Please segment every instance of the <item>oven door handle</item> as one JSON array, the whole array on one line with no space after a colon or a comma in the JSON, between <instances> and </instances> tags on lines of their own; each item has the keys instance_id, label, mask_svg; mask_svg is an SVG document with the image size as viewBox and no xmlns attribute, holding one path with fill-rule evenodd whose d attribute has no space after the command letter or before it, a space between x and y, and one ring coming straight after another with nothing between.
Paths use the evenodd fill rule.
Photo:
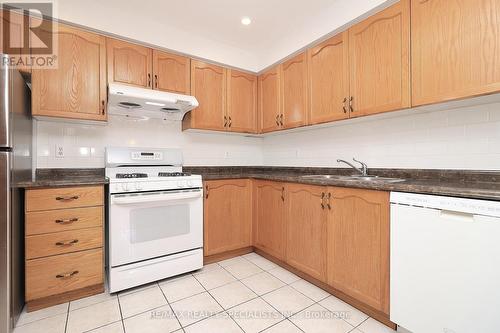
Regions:
<instances>
[{"instance_id":1,"label":"oven door handle","mask_svg":"<svg viewBox=\"0 0 500 333\"><path fill-rule=\"evenodd\" d=\"M153 202L168 201L172 201L194 199L202 197L202 191L191 191L189 192L161 193L159 194L143 194L126 196L114 197L112 200L112 204L122 205L137 204Z\"/></svg>"}]
</instances>

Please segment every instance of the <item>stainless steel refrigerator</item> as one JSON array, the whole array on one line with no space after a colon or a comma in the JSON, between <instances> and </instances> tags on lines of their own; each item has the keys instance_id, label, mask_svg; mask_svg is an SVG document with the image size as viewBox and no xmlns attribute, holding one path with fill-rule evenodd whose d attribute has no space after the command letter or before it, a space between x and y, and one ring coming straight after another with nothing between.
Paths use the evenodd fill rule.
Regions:
<instances>
[{"instance_id":1,"label":"stainless steel refrigerator","mask_svg":"<svg viewBox=\"0 0 500 333\"><path fill-rule=\"evenodd\" d=\"M0 125L0 333L10 332L21 311L24 304L24 259L23 240L24 236L23 207L23 192L15 186L16 182L31 179L32 175L32 128L30 96L30 90L24 77L16 69L5 66L4 59L6 55L0 54Z\"/></svg>"}]
</instances>

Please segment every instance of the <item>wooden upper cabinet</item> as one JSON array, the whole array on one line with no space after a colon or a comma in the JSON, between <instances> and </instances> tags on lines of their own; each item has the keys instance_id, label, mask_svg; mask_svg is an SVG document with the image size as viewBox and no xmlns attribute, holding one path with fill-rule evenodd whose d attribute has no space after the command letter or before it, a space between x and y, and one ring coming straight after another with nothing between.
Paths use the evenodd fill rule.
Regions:
<instances>
[{"instance_id":1,"label":"wooden upper cabinet","mask_svg":"<svg viewBox=\"0 0 500 333\"><path fill-rule=\"evenodd\" d=\"M154 80L153 89L177 93L187 95L190 93L190 58L185 57L156 50L153 50L153 66Z\"/></svg>"},{"instance_id":2,"label":"wooden upper cabinet","mask_svg":"<svg viewBox=\"0 0 500 333\"><path fill-rule=\"evenodd\" d=\"M89 120L106 120L106 56L105 37L61 24L59 24L56 32L58 40L58 65L57 69L32 69L32 114L36 116L48 116Z\"/></svg>"},{"instance_id":3,"label":"wooden upper cabinet","mask_svg":"<svg viewBox=\"0 0 500 333\"><path fill-rule=\"evenodd\" d=\"M328 284L348 295L387 314L389 309L389 192L344 188L328 188L332 196L331 202L332 208L328 224Z\"/></svg>"},{"instance_id":4,"label":"wooden upper cabinet","mask_svg":"<svg viewBox=\"0 0 500 333\"><path fill-rule=\"evenodd\" d=\"M205 187L204 212L204 256L212 255L246 247L252 246L252 189L250 180L246 179L234 179L230 180L224 180L208 181L204 182Z\"/></svg>"},{"instance_id":5,"label":"wooden upper cabinet","mask_svg":"<svg viewBox=\"0 0 500 333\"><path fill-rule=\"evenodd\" d=\"M107 46L107 50L108 82L133 85L146 88L152 88L152 50L149 48L119 40L107 38L106 42Z\"/></svg>"},{"instance_id":6,"label":"wooden upper cabinet","mask_svg":"<svg viewBox=\"0 0 500 333\"><path fill-rule=\"evenodd\" d=\"M397 3L359 23L349 29L350 90L353 99L351 117L354 117L401 109L410 107L410 0L402 0Z\"/></svg>"},{"instance_id":7,"label":"wooden upper cabinet","mask_svg":"<svg viewBox=\"0 0 500 333\"><path fill-rule=\"evenodd\" d=\"M227 115L228 123L227 128L231 131L236 132L255 133L257 124L257 77L249 74L234 70L227 70Z\"/></svg>"},{"instance_id":8,"label":"wooden upper cabinet","mask_svg":"<svg viewBox=\"0 0 500 333\"><path fill-rule=\"evenodd\" d=\"M458 1L422 0L413 0L411 10L412 30L411 34L412 62L412 104L416 106L486 94L500 91L500 2L496 0L466 0Z\"/></svg>"},{"instance_id":9,"label":"wooden upper cabinet","mask_svg":"<svg viewBox=\"0 0 500 333\"><path fill-rule=\"evenodd\" d=\"M260 181L256 180L254 183L254 226L253 230L254 238L254 245L260 249L281 260L285 260L285 202L285 187L282 183L267 181Z\"/></svg>"},{"instance_id":10,"label":"wooden upper cabinet","mask_svg":"<svg viewBox=\"0 0 500 333\"><path fill-rule=\"evenodd\" d=\"M348 32L344 32L308 50L310 104L308 122L310 124L316 124L336 120L349 118L348 100L349 96L349 65Z\"/></svg>"},{"instance_id":11,"label":"wooden upper cabinet","mask_svg":"<svg viewBox=\"0 0 500 333\"><path fill-rule=\"evenodd\" d=\"M192 111L185 117L183 127L188 128L225 131L228 123L227 117L225 112L226 106L226 69L216 65L210 64L195 60L191 60L191 94L196 97L199 103L198 107Z\"/></svg>"},{"instance_id":12,"label":"wooden upper cabinet","mask_svg":"<svg viewBox=\"0 0 500 333\"><path fill-rule=\"evenodd\" d=\"M307 54L304 52L287 61L282 64L282 77L281 81L282 99L282 114L284 126L286 128L300 127L306 124L306 117L308 106L308 98L307 79L308 75L307 60Z\"/></svg>"},{"instance_id":13,"label":"wooden upper cabinet","mask_svg":"<svg viewBox=\"0 0 500 333\"><path fill-rule=\"evenodd\" d=\"M326 281L327 232L327 226L328 210L325 205L324 196L326 191L326 187L320 186L314 186L299 184L287 184L286 189L286 236L286 262L292 266L309 275L321 281Z\"/></svg>"},{"instance_id":14,"label":"wooden upper cabinet","mask_svg":"<svg viewBox=\"0 0 500 333\"><path fill-rule=\"evenodd\" d=\"M279 118L281 114L281 102L280 98L281 94L280 89L280 65L267 71L259 76L258 81L259 94L258 92L260 123L260 130L265 133L277 130L281 127L280 124Z\"/></svg>"}]
</instances>

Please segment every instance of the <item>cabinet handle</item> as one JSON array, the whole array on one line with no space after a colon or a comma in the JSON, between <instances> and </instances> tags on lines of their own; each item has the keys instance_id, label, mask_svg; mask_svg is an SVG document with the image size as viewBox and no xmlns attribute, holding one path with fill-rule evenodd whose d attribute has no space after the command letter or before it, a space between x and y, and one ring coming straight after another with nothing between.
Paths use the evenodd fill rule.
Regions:
<instances>
[{"instance_id":1,"label":"cabinet handle","mask_svg":"<svg viewBox=\"0 0 500 333\"><path fill-rule=\"evenodd\" d=\"M348 97L344 97L343 101L343 105L342 109L343 107L343 112L346 113L348 112L346 111L348 111L346 106L347 98Z\"/></svg>"},{"instance_id":2,"label":"cabinet handle","mask_svg":"<svg viewBox=\"0 0 500 333\"><path fill-rule=\"evenodd\" d=\"M78 239L74 239L70 241L64 241L56 242L55 245L60 246L71 246L79 242L79 240Z\"/></svg>"},{"instance_id":3,"label":"cabinet handle","mask_svg":"<svg viewBox=\"0 0 500 333\"><path fill-rule=\"evenodd\" d=\"M158 88L158 78L157 74L154 75L155 81L155 88Z\"/></svg>"},{"instance_id":4,"label":"cabinet handle","mask_svg":"<svg viewBox=\"0 0 500 333\"><path fill-rule=\"evenodd\" d=\"M332 197L331 193L328 193L328 197L327 206L330 211L332 209L331 202L331 195Z\"/></svg>"},{"instance_id":5,"label":"cabinet handle","mask_svg":"<svg viewBox=\"0 0 500 333\"><path fill-rule=\"evenodd\" d=\"M284 126L283 119L283 114L281 114L280 117L280 123L282 127Z\"/></svg>"},{"instance_id":6,"label":"cabinet handle","mask_svg":"<svg viewBox=\"0 0 500 333\"><path fill-rule=\"evenodd\" d=\"M227 116L224 116L224 127L227 127L228 121Z\"/></svg>"},{"instance_id":7,"label":"cabinet handle","mask_svg":"<svg viewBox=\"0 0 500 333\"><path fill-rule=\"evenodd\" d=\"M69 197L56 197L55 199L58 201L71 201L79 199L79 196L71 196Z\"/></svg>"},{"instance_id":8,"label":"cabinet handle","mask_svg":"<svg viewBox=\"0 0 500 333\"><path fill-rule=\"evenodd\" d=\"M104 115L105 115L105 100L102 100L101 103L101 114Z\"/></svg>"},{"instance_id":9,"label":"cabinet handle","mask_svg":"<svg viewBox=\"0 0 500 333\"><path fill-rule=\"evenodd\" d=\"M228 118L229 122L228 120L228 127L231 128L232 124L232 120L230 115Z\"/></svg>"},{"instance_id":10,"label":"cabinet handle","mask_svg":"<svg viewBox=\"0 0 500 333\"><path fill-rule=\"evenodd\" d=\"M209 197L209 187L207 184L205 187L205 198L208 199Z\"/></svg>"},{"instance_id":11,"label":"cabinet handle","mask_svg":"<svg viewBox=\"0 0 500 333\"><path fill-rule=\"evenodd\" d=\"M70 224L78 221L80 219L76 218L71 218L69 219L59 219L55 220L55 223L60 224Z\"/></svg>"},{"instance_id":12,"label":"cabinet handle","mask_svg":"<svg viewBox=\"0 0 500 333\"><path fill-rule=\"evenodd\" d=\"M147 86L150 87L151 87L151 75L152 74L148 73L148 81Z\"/></svg>"},{"instance_id":13,"label":"cabinet handle","mask_svg":"<svg viewBox=\"0 0 500 333\"><path fill-rule=\"evenodd\" d=\"M285 189L286 188L282 187L281 192L281 198L284 203L285 200L284 193Z\"/></svg>"},{"instance_id":14,"label":"cabinet handle","mask_svg":"<svg viewBox=\"0 0 500 333\"><path fill-rule=\"evenodd\" d=\"M322 192L321 199L321 208L324 209L325 209L325 203L324 205L325 199L325 194L326 193Z\"/></svg>"},{"instance_id":15,"label":"cabinet handle","mask_svg":"<svg viewBox=\"0 0 500 333\"><path fill-rule=\"evenodd\" d=\"M76 270L75 271L67 273L58 274L57 273L56 278L62 279L60 278L68 278L73 276L79 273L79 272L80 271Z\"/></svg>"},{"instance_id":16,"label":"cabinet handle","mask_svg":"<svg viewBox=\"0 0 500 333\"><path fill-rule=\"evenodd\" d=\"M349 101L349 110L351 113L354 112L353 105L353 96L350 96Z\"/></svg>"},{"instance_id":17,"label":"cabinet handle","mask_svg":"<svg viewBox=\"0 0 500 333\"><path fill-rule=\"evenodd\" d=\"M276 115L276 125L279 126L280 126L279 117L279 115Z\"/></svg>"}]
</instances>

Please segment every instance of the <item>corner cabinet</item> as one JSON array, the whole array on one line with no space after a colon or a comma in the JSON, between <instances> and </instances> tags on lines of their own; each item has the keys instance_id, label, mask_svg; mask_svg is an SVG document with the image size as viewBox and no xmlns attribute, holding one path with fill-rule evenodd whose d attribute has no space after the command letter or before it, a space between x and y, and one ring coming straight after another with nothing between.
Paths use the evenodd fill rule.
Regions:
<instances>
[{"instance_id":1,"label":"corner cabinet","mask_svg":"<svg viewBox=\"0 0 500 333\"><path fill-rule=\"evenodd\" d=\"M328 212L325 199L325 187L299 184L287 184L286 211L286 262L290 265L318 280L322 281L326 281L327 239L327 226Z\"/></svg>"},{"instance_id":2,"label":"corner cabinet","mask_svg":"<svg viewBox=\"0 0 500 333\"><path fill-rule=\"evenodd\" d=\"M106 105L107 101L106 92L106 54L105 37L61 24L58 24L56 32L58 40L57 47L57 69L32 69L32 115L37 116L42 116L104 121L107 119ZM42 33L52 33L46 31Z\"/></svg>"},{"instance_id":3,"label":"corner cabinet","mask_svg":"<svg viewBox=\"0 0 500 333\"><path fill-rule=\"evenodd\" d=\"M351 108L351 117L355 117L402 109L411 107L410 94L410 0L402 0L397 3L359 23L349 29L349 45Z\"/></svg>"},{"instance_id":4,"label":"corner cabinet","mask_svg":"<svg viewBox=\"0 0 500 333\"><path fill-rule=\"evenodd\" d=\"M254 197L254 219L253 226L254 246L264 251L281 260L285 260L285 247L286 243L285 234L285 184L277 182L255 180L253 189Z\"/></svg>"},{"instance_id":5,"label":"corner cabinet","mask_svg":"<svg viewBox=\"0 0 500 333\"><path fill-rule=\"evenodd\" d=\"M228 123L226 112L226 69L219 66L199 61L191 60L191 94L197 98L199 105L196 109L187 114L183 122L183 129L201 129L222 131L226 130Z\"/></svg>"},{"instance_id":6,"label":"corner cabinet","mask_svg":"<svg viewBox=\"0 0 500 333\"><path fill-rule=\"evenodd\" d=\"M308 98L307 79L308 75L307 60L307 56L305 52L287 61L282 64L281 83L282 110L280 122L282 127L287 128L293 128L303 126L306 124L306 116L308 108Z\"/></svg>"},{"instance_id":7,"label":"corner cabinet","mask_svg":"<svg viewBox=\"0 0 500 333\"><path fill-rule=\"evenodd\" d=\"M258 87L259 91L258 95L260 127L259 130L264 133L278 130L282 128L283 126L281 110L280 73L280 65L267 71L259 76L258 81Z\"/></svg>"},{"instance_id":8,"label":"corner cabinet","mask_svg":"<svg viewBox=\"0 0 500 333\"><path fill-rule=\"evenodd\" d=\"M329 188L328 194L330 198L331 208L328 224L328 284L340 291L386 314L389 313L389 225L389 192L359 189L343 188Z\"/></svg>"},{"instance_id":9,"label":"corner cabinet","mask_svg":"<svg viewBox=\"0 0 500 333\"><path fill-rule=\"evenodd\" d=\"M428 0L414 0L411 2L412 24L411 42L412 46L412 101L415 106L488 94L500 91L500 2L496 0L486 0L480 1L474 0L452 1Z\"/></svg>"},{"instance_id":10,"label":"corner cabinet","mask_svg":"<svg viewBox=\"0 0 500 333\"><path fill-rule=\"evenodd\" d=\"M252 246L252 192L251 181L247 179L235 179L231 180L217 180L204 182L204 255L209 256L243 248Z\"/></svg>"},{"instance_id":11,"label":"corner cabinet","mask_svg":"<svg viewBox=\"0 0 500 333\"><path fill-rule=\"evenodd\" d=\"M257 77L253 75L231 69L227 69L227 105L226 114L227 124L226 128L230 131L234 132L251 133L255 133L257 130Z\"/></svg>"}]
</instances>

